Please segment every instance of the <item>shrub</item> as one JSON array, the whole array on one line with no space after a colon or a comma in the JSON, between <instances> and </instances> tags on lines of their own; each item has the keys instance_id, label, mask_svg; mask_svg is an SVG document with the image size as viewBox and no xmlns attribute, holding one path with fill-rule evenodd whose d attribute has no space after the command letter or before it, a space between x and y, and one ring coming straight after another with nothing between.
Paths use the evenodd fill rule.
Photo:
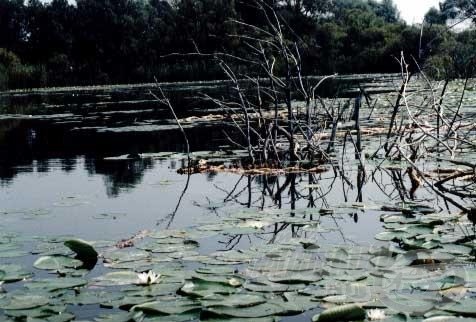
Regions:
<instances>
[{"instance_id":1,"label":"shrub","mask_svg":"<svg viewBox=\"0 0 476 322\"><path fill-rule=\"evenodd\" d=\"M0 64L0 90L4 90L8 89L8 74L6 66L1 63Z\"/></svg>"},{"instance_id":2,"label":"shrub","mask_svg":"<svg viewBox=\"0 0 476 322\"><path fill-rule=\"evenodd\" d=\"M9 68L12 66L20 65L21 63L20 59L14 53L3 48L0 48L0 64L7 68Z\"/></svg>"},{"instance_id":3,"label":"shrub","mask_svg":"<svg viewBox=\"0 0 476 322\"><path fill-rule=\"evenodd\" d=\"M41 65L17 65L10 69L9 68L8 83L8 88L12 89L17 88L26 88L41 87L45 86L47 80L45 67Z\"/></svg>"}]
</instances>

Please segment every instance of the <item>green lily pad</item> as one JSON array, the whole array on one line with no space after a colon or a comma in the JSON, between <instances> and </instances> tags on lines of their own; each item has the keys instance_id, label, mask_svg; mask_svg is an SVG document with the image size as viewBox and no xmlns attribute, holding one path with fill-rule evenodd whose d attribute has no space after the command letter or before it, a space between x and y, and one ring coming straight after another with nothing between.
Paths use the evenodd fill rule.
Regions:
<instances>
[{"instance_id":1,"label":"green lily pad","mask_svg":"<svg viewBox=\"0 0 476 322\"><path fill-rule=\"evenodd\" d=\"M150 302L152 298L137 296L125 296L116 300L110 300L102 302L100 305L103 308L114 309L129 310L133 307L137 305L139 305Z\"/></svg>"},{"instance_id":2,"label":"green lily pad","mask_svg":"<svg viewBox=\"0 0 476 322\"><path fill-rule=\"evenodd\" d=\"M220 275L227 274L225 275L230 275L235 273L235 269L231 267L227 266L223 266L215 265L213 266L206 266L196 269L196 272L202 274L210 274L214 275L216 274Z\"/></svg>"},{"instance_id":3,"label":"green lily pad","mask_svg":"<svg viewBox=\"0 0 476 322\"><path fill-rule=\"evenodd\" d=\"M364 299L357 299L353 297L345 295L331 295L333 296L329 296L322 298L322 301L330 303L338 304L342 304L355 303L359 301L366 300Z\"/></svg>"},{"instance_id":4,"label":"green lily pad","mask_svg":"<svg viewBox=\"0 0 476 322\"><path fill-rule=\"evenodd\" d=\"M375 236L375 239L382 241L396 241L400 240L406 236L406 233L401 231L386 231L380 233Z\"/></svg>"},{"instance_id":5,"label":"green lily pad","mask_svg":"<svg viewBox=\"0 0 476 322\"><path fill-rule=\"evenodd\" d=\"M21 257L29 255L29 253L23 250L19 249L14 249L10 250L0 251L0 258L12 258Z\"/></svg>"},{"instance_id":6,"label":"green lily pad","mask_svg":"<svg viewBox=\"0 0 476 322\"><path fill-rule=\"evenodd\" d=\"M138 274L132 271L118 271L116 272L110 272L97 278L95 284L101 286L116 286L125 285L136 284L138 280Z\"/></svg>"},{"instance_id":7,"label":"green lily pad","mask_svg":"<svg viewBox=\"0 0 476 322\"><path fill-rule=\"evenodd\" d=\"M372 258L370 261L372 264L378 267L390 267L395 263L395 259L391 257L385 256L379 256Z\"/></svg>"},{"instance_id":8,"label":"green lily pad","mask_svg":"<svg viewBox=\"0 0 476 322\"><path fill-rule=\"evenodd\" d=\"M19 281L28 278L32 276L32 273L25 271L23 267L19 265L13 264L8 264L4 265L0 265L0 270L3 274L3 278L1 275L0 277L0 281L2 281L8 283Z\"/></svg>"},{"instance_id":9,"label":"green lily pad","mask_svg":"<svg viewBox=\"0 0 476 322\"><path fill-rule=\"evenodd\" d=\"M470 255L473 249L470 247L462 245L452 244L443 244L442 246L442 250L443 252L447 252L454 255L462 255L467 256L465 255Z\"/></svg>"},{"instance_id":10,"label":"green lily pad","mask_svg":"<svg viewBox=\"0 0 476 322\"><path fill-rule=\"evenodd\" d=\"M338 295L340 292L340 290L334 287L322 287L310 286L298 292L302 294L313 297L314 298L324 298L330 296Z\"/></svg>"},{"instance_id":11,"label":"green lily pad","mask_svg":"<svg viewBox=\"0 0 476 322\"><path fill-rule=\"evenodd\" d=\"M447 277L440 278L435 280L435 279L420 280L411 284L416 289L424 291L437 291L444 290L465 285L465 281L464 278L457 276L445 276Z\"/></svg>"},{"instance_id":12,"label":"green lily pad","mask_svg":"<svg viewBox=\"0 0 476 322\"><path fill-rule=\"evenodd\" d=\"M465 298L460 301L456 303L451 303L439 308L445 311L457 314L463 315L465 316L476 317L476 299L474 298Z\"/></svg>"},{"instance_id":13,"label":"green lily pad","mask_svg":"<svg viewBox=\"0 0 476 322\"><path fill-rule=\"evenodd\" d=\"M141 297L145 298L150 297L154 297L166 295L174 294L182 287L183 283L170 283L163 281L157 284L148 285L147 287L141 286L132 286L128 288L123 289L123 292L128 296Z\"/></svg>"},{"instance_id":14,"label":"green lily pad","mask_svg":"<svg viewBox=\"0 0 476 322\"><path fill-rule=\"evenodd\" d=\"M385 305L390 309L397 312L416 315L422 315L427 312L434 308L435 304L438 299L438 294L429 294L428 296L424 296L427 294L411 293L413 294L388 294L380 298L381 302Z\"/></svg>"},{"instance_id":15,"label":"green lily pad","mask_svg":"<svg viewBox=\"0 0 476 322\"><path fill-rule=\"evenodd\" d=\"M193 274L192 276L192 280L201 282L199 281L211 282L220 283L231 286L236 287L241 286L245 281L243 277L236 275L221 275L201 274Z\"/></svg>"},{"instance_id":16,"label":"green lily pad","mask_svg":"<svg viewBox=\"0 0 476 322\"><path fill-rule=\"evenodd\" d=\"M33 250L32 249L32 254L46 256L53 256L55 255L68 256L73 254L73 252L67 247L64 244L56 242L41 242L37 244L36 244Z\"/></svg>"},{"instance_id":17,"label":"green lily pad","mask_svg":"<svg viewBox=\"0 0 476 322\"><path fill-rule=\"evenodd\" d=\"M466 318L459 317L448 315L436 315L438 316L434 316L424 319L423 322L472 322L476 321L476 319Z\"/></svg>"},{"instance_id":18,"label":"green lily pad","mask_svg":"<svg viewBox=\"0 0 476 322\"><path fill-rule=\"evenodd\" d=\"M306 288L306 284L289 284L273 283L266 279L258 279L246 282L243 286L246 289L254 292L269 293L278 293L296 291L302 290Z\"/></svg>"},{"instance_id":19,"label":"green lily pad","mask_svg":"<svg viewBox=\"0 0 476 322\"><path fill-rule=\"evenodd\" d=\"M109 302L120 299L124 297L122 294L108 291L92 290L85 290L76 295L76 294L69 297L63 301L68 304L79 305L91 305L104 303Z\"/></svg>"},{"instance_id":20,"label":"green lily pad","mask_svg":"<svg viewBox=\"0 0 476 322\"><path fill-rule=\"evenodd\" d=\"M19 295L10 297L7 302L8 303L4 304L0 303L0 309L9 310L19 310L30 309L46 305L49 303L49 299L47 297L38 295Z\"/></svg>"},{"instance_id":21,"label":"green lily pad","mask_svg":"<svg viewBox=\"0 0 476 322\"><path fill-rule=\"evenodd\" d=\"M33 265L35 268L45 270L59 270L65 268L76 268L82 266L84 262L69 257L61 256L43 256L36 260Z\"/></svg>"},{"instance_id":22,"label":"green lily pad","mask_svg":"<svg viewBox=\"0 0 476 322\"><path fill-rule=\"evenodd\" d=\"M37 308L14 310L9 310L5 311L5 314L18 320L37 321L34 319L39 319L40 321L63 322L70 321L74 319L74 315L66 312L66 306L60 305L44 305L46 306L35 307Z\"/></svg>"},{"instance_id":23,"label":"green lily pad","mask_svg":"<svg viewBox=\"0 0 476 322\"><path fill-rule=\"evenodd\" d=\"M431 250L432 251L418 250L416 251L410 251L403 255L397 255L397 262L399 257L403 257L407 260L412 260L411 265L422 265L438 263L451 263L456 257L448 253Z\"/></svg>"},{"instance_id":24,"label":"green lily pad","mask_svg":"<svg viewBox=\"0 0 476 322\"><path fill-rule=\"evenodd\" d=\"M433 227L430 227L426 225L416 224L407 224L407 225L403 227L396 230L402 232L406 233L404 238L411 238L420 235L429 234L433 232Z\"/></svg>"},{"instance_id":25,"label":"green lily pad","mask_svg":"<svg viewBox=\"0 0 476 322\"><path fill-rule=\"evenodd\" d=\"M214 317L210 318L207 318L206 321L209 322L276 322L277 320L273 317L250 318L242 318L222 317Z\"/></svg>"},{"instance_id":26,"label":"green lily pad","mask_svg":"<svg viewBox=\"0 0 476 322\"><path fill-rule=\"evenodd\" d=\"M148 259L150 257L150 253L146 251L133 249L134 250L128 249L126 250L120 250L109 252L108 252L103 255L107 264L112 263L117 263L136 262L142 260Z\"/></svg>"},{"instance_id":27,"label":"green lily pad","mask_svg":"<svg viewBox=\"0 0 476 322\"><path fill-rule=\"evenodd\" d=\"M231 250L233 251L221 252L217 252L211 255L212 256L213 256L217 259L226 262L238 262L247 263L252 261L260 255L252 251L239 251Z\"/></svg>"},{"instance_id":28,"label":"green lily pad","mask_svg":"<svg viewBox=\"0 0 476 322\"><path fill-rule=\"evenodd\" d=\"M205 309L205 311L215 315L230 317L245 318L255 318L266 317L276 315L282 315L296 313L300 313L301 311L297 309L286 306L284 302L272 301L250 307L243 308L239 308L223 306L217 306Z\"/></svg>"},{"instance_id":29,"label":"green lily pad","mask_svg":"<svg viewBox=\"0 0 476 322\"><path fill-rule=\"evenodd\" d=\"M145 315L141 312L117 312L119 313L101 315L94 320L97 322L122 322L139 321Z\"/></svg>"},{"instance_id":30,"label":"green lily pad","mask_svg":"<svg viewBox=\"0 0 476 322\"><path fill-rule=\"evenodd\" d=\"M286 284L302 284L302 283L306 284L318 281L322 279L321 273L314 271L306 271L304 272L298 272L300 273L292 272L287 272L276 274L269 275L268 278L271 282Z\"/></svg>"},{"instance_id":31,"label":"green lily pad","mask_svg":"<svg viewBox=\"0 0 476 322\"><path fill-rule=\"evenodd\" d=\"M237 292L236 288L230 285L227 285L222 283L205 281L201 280L191 280L186 282L180 290L181 292L190 296L197 297L205 297L214 294L221 294L225 295L232 294Z\"/></svg>"},{"instance_id":32,"label":"green lily pad","mask_svg":"<svg viewBox=\"0 0 476 322\"><path fill-rule=\"evenodd\" d=\"M35 280L25 285L28 289L35 290L43 290L47 291L52 292L64 289L70 289L86 285L89 282L86 280L81 278L67 277L60 278L51 278Z\"/></svg>"},{"instance_id":33,"label":"green lily pad","mask_svg":"<svg viewBox=\"0 0 476 322\"><path fill-rule=\"evenodd\" d=\"M222 306L233 307L248 307L264 303L268 300L264 296L248 293L239 293L237 294L233 294L228 296L224 296L218 295L207 296L201 299L201 304L206 307Z\"/></svg>"},{"instance_id":34,"label":"green lily pad","mask_svg":"<svg viewBox=\"0 0 476 322\"><path fill-rule=\"evenodd\" d=\"M201 305L197 302L184 298L176 298L175 300L165 301L155 301L142 304L132 307L131 311L141 311L145 313L159 314L168 315L172 315L181 314L201 309Z\"/></svg>"},{"instance_id":35,"label":"green lily pad","mask_svg":"<svg viewBox=\"0 0 476 322\"><path fill-rule=\"evenodd\" d=\"M284 298L286 299L287 303L288 306L292 306L296 308L296 310L303 312L313 309L314 309L320 306L320 303L313 298L309 296L306 296L300 293L294 292L288 292L283 294Z\"/></svg>"},{"instance_id":36,"label":"green lily pad","mask_svg":"<svg viewBox=\"0 0 476 322\"><path fill-rule=\"evenodd\" d=\"M341 321L353 321L364 320L366 317L366 311L359 306L354 304L350 304L344 305L328 309L313 317L312 320L315 322L325 322L330 321L328 322Z\"/></svg>"}]
</instances>

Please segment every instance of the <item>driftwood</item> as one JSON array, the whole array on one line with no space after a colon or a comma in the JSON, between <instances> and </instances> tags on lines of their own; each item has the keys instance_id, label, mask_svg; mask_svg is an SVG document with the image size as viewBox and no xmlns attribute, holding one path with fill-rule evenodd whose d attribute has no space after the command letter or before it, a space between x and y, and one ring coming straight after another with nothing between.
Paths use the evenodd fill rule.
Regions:
<instances>
[{"instance_id":1,"label":"driftwood","mask_svg":"<svg viewBox=\"0 0 476 322\"><path fill-rule=\"evenodd\" d=\"M330 168L319 165L306 168L298 165L286 167L281 167L276 164L272 165L268 164L260 165L254 164L250 164L247 166L240 166L235 164L229 165L222 164L216 165L207 164L206 160L200 160L196 165L189 168L187 166L176 171L180 174L186 174L190 172L191 174L202 173L232 173L244 175L280 175L292 173L320 173L327 172Z\"/></svg>"}]
</instances>

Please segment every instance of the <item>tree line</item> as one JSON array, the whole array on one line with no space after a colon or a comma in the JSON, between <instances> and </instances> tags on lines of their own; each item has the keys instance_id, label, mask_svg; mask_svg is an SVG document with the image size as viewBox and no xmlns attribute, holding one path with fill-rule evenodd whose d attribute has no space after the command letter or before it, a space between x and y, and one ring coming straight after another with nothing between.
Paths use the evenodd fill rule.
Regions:
<instances>
[{"instance_id":1,"label":"tree line","mask_svg":"<svg viewBox=\"0 0 476 322\"><path fill-rule=\"evenodd\" d=\"M265 18L251 1L229 0L77 0L74 5L65 0L53 0L47 3L36 0L0 0L0 88L149 82L156 78L161 81L224 79L223 70L212 60L206 58L217 53L223 53L236 58L234 63L237 70L243 74L255 72L245 59L250 52L243 34L246 25L257 29L266 28ZM476 48L475 31L468 30L458 33L448 29L447 22L460 16L475 17L474 0L448 0L428 12L423 34L420 27L406 24L401 18L392 0L262 0L263 4L273 9L287 26L289 40L299 42L302 49L303 73L317 75L336 73L376 73L399 72L400 66L394 62L402 51L409 56L424 58L432 64L428 71L439 77L466 75Z\"/></svg>"}]
</instances>

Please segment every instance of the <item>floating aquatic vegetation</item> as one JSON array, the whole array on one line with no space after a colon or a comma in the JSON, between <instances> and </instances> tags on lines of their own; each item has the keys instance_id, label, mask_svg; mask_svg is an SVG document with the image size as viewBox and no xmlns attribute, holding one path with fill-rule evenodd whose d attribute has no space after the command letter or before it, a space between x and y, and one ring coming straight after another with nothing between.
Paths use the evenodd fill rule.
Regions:
<instances>
[{"instance_id":1,"label":"floating aquatic vegetation","mask_svg":"<svg viewBox=\"0 0 476 322\"><path fill-rule=\"evenodd\" d=\"M12 264L0 264L0 282L9 283L23 281L15 285L16 291L0 295L0 313L9 318L30 316L47 320L56 318L73 319L71 306L98 305L97 321L127 321L131 319L182 321L190 320L273 321L288 315L309 314L317 321L377 320L384 317L388 320L404 321L425 318L431 321L461 316L474 317L474 291L476 287L476 270L473 265L474 253L473 225L464 214L437 214L433 208L420 203L395 204L384 207L380 204L349 203L337 207L315 208L243 210L224 215L219 219L196 221L192 228L140 232L129 239L133 241L126 249L113 241L85 241L69 236L63 236L23 239L14 234L0 234L0 254L24 256L34 254L33 268ZM334 245L321 238L339 232L331 223L357 211L380 218L383 230L376 235L378 246ZM210 249L206 240L224 240L237 237L250 240L248 247ZM269 242L269 238L280 226L292 228L293 233ZM93 272L84 269L84 260L90 258L100 259ZM102 316L108 309L123 310ZM11 263L23 257L5 257ZM48 278L36 270L46 270ZM24 306L32 295L30 307ZM263 242L251 242L252 237ZM210 202L211 207L221 204Z\"/></svg>"},{"instance_id":2,"label":"floating aquatic vegetation","mask_svg":"<svg viewBox=\"0 0 476 322\"><path fill-rule=\"evenodd\" d=\"M353 304L343 305L328 309L317 315L313 317L313 321L319 322L332 321L357 321L365 319L367 313L360 306Z\"/></svg>"},{"instance_id":3,"label":"floating aquatic vegetation","mask_svg":"<svg viewBox=\"0 0 476 322\"><path fill-rule=\"evenodd\" d=\"M66 268L73 268L73 269L81 267L83 264L83 262L69 257L63 256L42 256L35 261L33 265L36 269L55 271L60 271Z\"/></svg>"},{"instance_id":4,"label":"floating aquatic vegetation","mask_svg":"<svg viewBox=\"0 0 476 322\"><path fill-rule=\"evenodd\" d=\"M25 269L23 266L15 264L0 264L0 281L6 283L11 283L24 280L29 278L33 276L33 274Z\"/></svg>"}]
</instances>

